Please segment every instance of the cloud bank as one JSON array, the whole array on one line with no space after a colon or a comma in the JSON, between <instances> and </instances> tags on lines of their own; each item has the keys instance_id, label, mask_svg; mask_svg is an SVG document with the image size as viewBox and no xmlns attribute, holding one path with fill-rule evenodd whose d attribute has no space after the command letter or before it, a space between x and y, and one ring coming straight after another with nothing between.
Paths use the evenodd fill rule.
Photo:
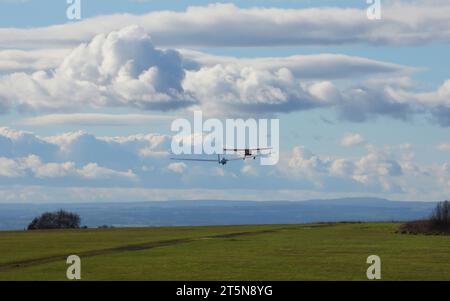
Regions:
<instances>
[{"instance_id":1,"label":"cloud bank","mask_svg":"<svg viewBox=\"0 0 450 301\"><path fill-rule=\"evenodd\" d=\"M382 22L368 20L365 9L328 7L296 9L255 7L251 8L240 8L232 4L211 4L207 6L192 6L181 12L169 11L150 12L144 15L116 14L91 18L75 23L28 29L12 28L0 28L0 44L10 48L62 46L73 46L91 39L99 33L117 30L130 24L137 24L153 37L157 45L176 47L229 47L305 45L342 45L355 44L388 45L422 44L433 42L450 42L450 27L447 13L450 9L450 4L446 1L391 1L383 3Z\"/></svg>"},{"instance_id":2,"label":"cloud bank","mask_svg":"<svg viewBox=\"0 0 450 301\"><path fill-rule=\"evenodd\" d=\"M364 154L351 156L334 156L317 154L300 145L294 147L288 152L283 152L279 165L270 167L239 161L220 168L215 164L200 162L194 162L187 164L170 160L170 136L151 134L100 137L81 132L69 132L58 135L42 137L31 133L0 128L0 190L15 186L32 187L36 186L72 189L76 187L83 188L106 188L110 187L123 188L172 190L181 189L231 189L300 190L327 193L346 193L353 194L376 193L409 196L425 195L430 191L440 191L443 195L450 192L450 166L448 162L431 164L419 162L415 157L413 147L408 144L376 147L367 143Z\"/></svg>"},{"instance_id":3,"label":"cloud bank","mask_svg":"<svg viewBox=\"0 0 450 301\"><path fill-rule=\"evenodd\" d=\"M82 44L70 52L56 68L39 70L30 73L16 72L0 76L0 112L18 111L47 112L79 111L85 108L99 109L111 107L132 108L143 110L163 111L185 109L201 109L209 114L247 116L275 114L320 108L331 108L336 110L341 118L355 122L361 122L381 116L406 120L417 114L429 114L435 122L443 126L450 126L449 116L446 112L450 110L449 80L435 91L418 93L410 90L411 84L408 74L417 70L408 67L356 57L328 54L279 58L240 59L229 57L218 57L185 50L158 49L144 30L136 25L106 34L99 34L86 44ZM28 122L45 123L43 117ZM78 122L85 117L77 116Z\"/></svg>"},{"instance_id":4,"label":"cloud bank","mask_svg":"<svg viewBox=\"0 0 450 301\"><path fill-rule=\"evenodd\" d=\"M174 120L174 116L160 115L138 114L112 114L90 113L82 113L76 114L52 114L26 118L18 121L17 123L21 125L32 126L57 125L93 126L108 126L112 125L116 126L120 125L124 126L146 124L158 121Z\"/></svg>"}]
</instances>

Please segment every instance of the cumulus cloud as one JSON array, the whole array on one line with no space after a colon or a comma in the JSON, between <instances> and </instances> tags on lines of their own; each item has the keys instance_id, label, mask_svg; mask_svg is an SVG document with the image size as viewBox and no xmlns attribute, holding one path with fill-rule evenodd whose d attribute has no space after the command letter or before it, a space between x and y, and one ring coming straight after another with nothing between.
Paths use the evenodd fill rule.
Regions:
<instances>
[{"instance_id":1,"label":"cumulus cloud","mask_svg":"<svg viewBox=\"0 0 450 301\"><path fill-rule=\"evenodd\" d=\"M448 143L443 143L438 145L437 146L436 148L440 151L443 152L450 152L450 144Z\"/></svg>"},{"instance_id":2,"label":"cumulus cloud","mask_svg":"<svg viewBox=\"0 0 450 301\"><path fill-rule=\"evenodd\" d=\"M304 174L308 176L314 176L317 172L322 173L327 171L331 162L329 158L322 158L314 154L306 148L302 146L295 146L292 151L292 156L289 162L289 166L294 172Z\"/></svg>"},{"instance_id":3,"label":"cumulus cloud","mask_svg":"<svg viewBox=\"0 0 450 301\"><path fill-rule=\"evenodd\" d=\"M413 72L413 68L356 57L330 54L276 58L241 59L229 57L219 57L186 50L180 51L155 48L148 34L139 26L129 26L117 31L97 35L88 44L82 44L69 53L55 69L43 69L31 73L17 72L0 76L0 112L9 110L54 111L79 110L83 108L127 107L148 110L174 110L182 108L199 108L210 114L223 115L264 115L326 107L335 109L341 118L356 122L361 122L381 116L386 116L407 121L414 114L429 113L441 126L449 126L446 110L450 110L449 99L449 85L447 81L434 92L413 93L409 89L407 74ZM27 124L70 123L104 123L137 122L145 117L134 118L93 115L53 115L24 120ZM354 80L344 83L336 78L350 78Z\"/></svg>"},{"instance_id":4,"label":"cumulus cloud","mask_svg":"<svg viewBox=\"0 0 450 301\"><path fill-rule=\"evenodd\" d=\"M356 133L349 133L344 136L341 141L341 145L348 147L359 145L363 144L365 141L363 137L360 134Z\"/></svg>"},{"instance_id":5,"label":"cumulus cloud","mask_svg":"<svg viewBox=\"0 0 450 301\"><path fill-rule=\"evenodd\" d=\"M80 131L77 132L70 132L48 137L41 137L42 140L57 146L59 150L58 157L65 159L70 159L83 164L96 163L100 165L116 169L127 166L127 168L140 169L141 165L145 164L150 165L158 163L158 155L162 154L167 157L170 146L170 136L155 134L142 134L126 136L116 136L100 137Z\"/></svg>"},{"instance_id":6,"label":"cumulus cloud","mask_svg":"<svg viewBox=\"0 0 450 301\"><path fill-rule=\"evenodd\" d=\"M131 186L152 188L197 187L222 188L227 185L231 187L235 184L245 186L238 178L231 176L239 171L240 164L227 167L227 174L233 179L231 183L223 183L224 173L218 172L217 164L200 164L189 169L184 163L170 161L171 136L150 133L122 136L98 136L80 131L63 133L51 136L38 136L32 133L3 128L0 132L0 143L6 147L0 147L0 185L46 185L50 187L59 186L78 186L127 187Z\"/></svg>"},{"instance_id":7,"label":"cumulus cloud","mask_svg":"<svg viewBox=\"0 0 450 301\"><path fill-rule=\"evenodd\" d=\"M229 57L219 57L193 51L162 50L155 48L149 36L140 27L131 26L110 33L97 35L87 44L82 44L70 52L56 68L42 69L30 73L18 72L0 76L0 112L10 109L40 111L73 111L87 106L92 108L113 107L129 107L147 110L171 110L190 107L195 105L211 113L247 113L288 112L338 104L342 98L348 98L348 92L342 92L329 80L335 78L346 78L382 75L401 76L415 71L415 69L390 63L343 55L327 54L278 58L241 59ZM80 115L65 116L61 115L49 115L25 120L26 124L36 124L52 122L62 123L64 118L69 122L92 122L88 119L106 120L111 121L112 117ZM128 117L113 117L117 119Z\"/></svg>"},{"instance_id":8,"label":"cumulus cloud","mask_svg":"<svg viewBox=\"0 0 450 301\"><path fill-rule=\"evenodd\" d=\"M353 173L355 168L355 165L353 161L349 159L345 158L338 158L336 159L331 161L331 163L329 167L329 172L332 176L343 177L347 177Z\"/></svg>"},{"instance_id":9,"label":"cumulus cloud","mask_svg":"<svg viewBox=\"0 0 450 301\"><path fill-rule=\"evenodd\" d=\"M53 144L41 139L32 133L21 131L17 131L2 127L0 130L0 157L12 158L19 157L26 157L31 154L34 154L38 156L47 160L55 157L59 151L57 146Z\"/></svg>"},{"instance_id":10,"label":"cumulus cloud","mask_svg":"<svg viewBox=\"0 0 450 301\"><path fill-rule=\"evenodd\" d=\"M112 106L129 106L143 109L166 110L189 106L194 102L190 96L184 92L181 85L184 77L184 71L180 54L173 50L159 50L154 47L150 38L142 29L136 26L130 26L118 31L114 31L106 35L102 34L98 35L88 44L82 44L73 50L55 70L37 71L31 74L23 73L15 73L3 76L0 80L0 99L8 100L3 105L8 106L8 101L15 100L15 107L24 110L65 110L87 106L95 107Z\"/></svg>"},{"instance_id":11,"label":"cumulus cloud","mask_svg":"<svg viewBox=\"0 0 450 301\"><path fill-rule=\"evenodd\" d=\"M289 69L285 68L280 69L274 72L257 70L252 67L247 67L243 69L239 69L232 66L226 66L218 65L211 68L204 68L195 72L188 72L184 84L186 90L194 94L197 98L202 100L202 106L206 111L215 113L226 112L232 113L247 112L259 113L276 112L288 112L297 110L314 108L320 105L320 102L316 102L314 98L301 87L299 81L294 77Z\"/></svg>"},{"instance_id":12,"label":"cumulus cloud","mask_svg":"<svg viewBox=\"0 0 450 301\"><path fill-rule=\"evenodd\" d=\"M180 162L177 162L169 164L167 168L171 171L177 173L182 173L186 170L187 166L185 163Z\"/></svg>"},{"instance_id":13,"label":"cumulus cloud","mask_svg":"<svg viewBox=\"0 0 450 301\"><path fill-rule=\"evenodd\" d=\"M130 26L117 31L95 36L89 43L78 46L54 69L43 69L31 73L17 72L0 76L0 112L15 109L21 111L73 111L88 107L96 109L108 107L126 107L144 110L169 110L199 108L210 114L225 115L265 115L326 107L335 109L341 118L355 122L361 122L381 116L387 116L408 121L414 114L430 114L441 126L449 126L447 110L450 111L448 81L435 91L416 93L409 91L408 75L416 69L403 66L356 57L328 54L279 58L240 59L229 57L218 57L185 50L181 51L155 48L149 36L139 26ZM104 123L137 122L144 117L131 118L124 116L65 115L53 115L24 120L25 124L72 123ZM354 81L343 82L336 79L346 77Z\"/></svg>"},{"instance_id":14,"label":"cumulus cloud","mask_svg":"<svg viewBox=\"0 0 450 301\"><path fill-rule=\"evenodd\" d=\"M53 136L41 137L28 132L17 131L6 128L0 128L0 176L11 178L21 178L25 181L32 179L54 179L68 177L87 180L124 179L133 180L138 178L137 173L143 173L143 166L164 166L161 161L151 156L151 152L167 156L170 143L170 137L156 134L122 136L98 137L82 132L71 132ZM141 155L142 150L146 150L146 156Z\"/></svg>"},{"instance_id":15,"label":"cumulus cloud","mask_svg":"<svg viewBox=\"0 0 450 301\"><path fill-rule=\"evenodd\" d=\"M372 22L366 18L366 9L328 7L295 9L254 7L250 8L240 8L232 4L211 4L207 6L192 6L181 12L169 11L156 11L141 15L119 14L89 18L79 22L31 29L0 28L0 43L6 47L36 47L36 45L51 45L66 46L85 42L103 31L112 31L130 24L138 24L151 34L158 45L171 46L241 46L321 45L368 44L384 45L417 44L442 41L447 43L450 38L447 12L450 8L448 1L440 1L438 5L431 1L394 1L383 4L383 22Z\"/></svg>"},{"instance_id":16,"label":"cumulus cloud","mask_svg":"<svg viewBox=\"0 0 450 301\"><path fill-rule=\"evenodd\" d=\"M298 146L293 149L291 157L288 162L288 173L292 176L308 179L317 187L324 189L329 189L338 183L347 189L357 189L361 185L367 190L373 190L405 193L421 187L425 188L424 182L428 185L432 180L431 175L435 175L444 180L449 176L444 174L442 168L437 168L433 166L418 165L415 160L414 154L410 145L389 146L381 148L368 145L366 154L358 157L347 157L321 156L313 153L309 150L302 146ZM280 167L284 170L285 167Z\"/></svg>"},{"instance_id":17,"label":"cumulus cloud","mask_svg":"<svg viewBox=\"0 0 450 301\"><path fill-rule=\"evenodd\" d=\"M377 181L381 185L384 190L391 190L395 181L391 181L391 177L397 177L403 175L403 170L400 162L394 159L386 152L374 149L371 149L367 154L355 162L355 169L353 173L352 178L357 181L365 184L370 183L373 181Z\"/></svg>"},{"instance_id":18,"label":"cumulus cloud","mask_svg":"<svg viewBox=\"0 0 450 301\"><path fill-rule=\"evenodd\" d=\"M440 125L446 127L450 126L450 79L445 81L444 81L442 85L438 87L435 91L428 92L414 93L404 89L395 90L390 88L389 95L399 103L405 104L410 103L415 103L426 110L430 113L434 121Z\"/></svg>"},{"instance_id":19,"label":"cumulus cloud","mask_svg":"<svg viewBox=\"0 0 450 301\"><path fill-rule=\"evenodd\" d=\"M98 166L96 163L91 163L77 169L74 162L53 163L43 163L39 157L35 155L30 155L27 157L13 159L0 157L0 165L2 169L0 176L14 178L29 176L42 179L47 178L78 177L95 180L96 179L107 179L116 177L125 178L134 178L135 174L130 170L125 172L117 171L111 169Z\"/></svg>"},{"instance_id":20,"label":"cumulus cloud","mask_svg":"<svg viewBox=\"0 0 450 301\"><path fill-rule=\"evenodd\" d=\"M183 55L187 69L186 78L183 85L185 89L195 96L206 110L226 111L281 112L289 112L326 106L337 108L343 118L354 121L362 121L378 115L389 115L395 118L406 119L415 109L416 104L398 100L391 92L404 87L409 77L405 75L419 70L417 69L363 58L332 54L304 55L286 57L258 58L251 59L215 56L188 50L179 50ZM335 79L357 79L349 85L336 84Z\"/></svg>"},{"instance_id":21,"label":"cumulus cloud","mask_svg":"<svg viewBox=\"0 0 450 301\"><path fill-rule=\"evenodd\" d=\"M0 176L7 177L17 177L21 175L21 170L19 170L17 163L13 160L8 158L0 157Z\"/></svg>"},{"instance_id":22,"label":"cumulus cloud","mask_svg":"<svg viewBox=\"0 0 450 301\"><path fill-rule=\"evenodd\" d=\"M258 175L258 171L257 170L254 166L250 165L246 165L241 168L241 172L242 174L251 175Z\"/></svg>"},{"instance_id":23,"label":"cumulus cloud","mask_svg":"<svg viewBox=\"0 0 450 301\"><path fill-rule=\"evenodd\" d=\"M79 187L122 187L149 188L167 190L183 188L188 189L266 189L270 190L291 189L300 189L326 193L336 192L359 193L377 193L400 194L406 196L423 195L432 190L450 192L450 168L448 162L422 163L415 158L413 147L408 144L379 147L366 145L366 153L356 156L338 156L317 154L302 146L294 146L291 153L281 157L281 162L276 167L260 167L251 162L237 161L221 168L214 164L200 164L169 161L170 136L151 134L101 137L81 132L71 132L53 136L37 136L31 133L2 128L0 132L0 149L0 190L4 187L18 186ZM248 176L244 182L239 175Z\"/></svg>"},{"instance_id":24,"label":"cumulus cloud","mask_svg":"<svg viewBox=\"0 0 450 301\"><path fill-rule=\"evenodd\" d=\"M361 122L381 116L387 116L398 119L406 120L416 113L433 110L433 105L420 102L412 98L408 101L398 95L405 92L397 83L394 75L392 84L372 80L362 81L354 81L347 85L324 79L308 80L303 78L300 74L301 67L291 66L281 64L275 59L274 67L268 67L265 63L261 64L256 60L254 65L245 65L240 63L220 64L209 66L187 71L183 85L184 89L194 96L203 110L217 114L272 114L282 112L290 112L324 107L335 108L341 118L355 122ZM327 68L318 64L318 68L312 76L319 76L326 77ZM341 70L353 70L349 60L346 68ZM340 58L331 56L329 59L340 61ZM396 72L400 72L403 68L398 68ZM402 72L407 72L408 68L404 68ZM304 76L308 77L308 71Z\"/></svg>"}]
</instances>

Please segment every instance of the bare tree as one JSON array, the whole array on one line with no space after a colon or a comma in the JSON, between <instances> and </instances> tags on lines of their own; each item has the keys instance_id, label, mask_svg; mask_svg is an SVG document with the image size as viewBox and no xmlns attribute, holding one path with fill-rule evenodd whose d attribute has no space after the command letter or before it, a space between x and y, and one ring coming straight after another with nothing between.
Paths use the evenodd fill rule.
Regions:
<instances>
[{"instance_id":1,"label":"bare tree","mask_svg":"<svg viewBox=\"0 0 450 301\"><path fill-rule=\"evenodd\" d=\"M444 201L438 203L432 214L431 219L433 223L439 226L449 226L450 224L450 202L448 201Z\"/></svg>"}]
</instances>

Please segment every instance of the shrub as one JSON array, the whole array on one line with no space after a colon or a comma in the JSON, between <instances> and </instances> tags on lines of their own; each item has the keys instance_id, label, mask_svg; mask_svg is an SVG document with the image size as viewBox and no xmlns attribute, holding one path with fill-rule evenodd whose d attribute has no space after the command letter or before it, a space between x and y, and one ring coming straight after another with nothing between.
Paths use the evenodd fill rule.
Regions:
<instances>
[{"instance_id":1,"label":"shrub","mask_svg":"<svg viewBox=\"0 0 450 301\"><path fill-rule=\"evenodd\" d=\"M47 212L38 217L34 218L32 222L28 226L28 230L49 229L76 229L80 228L80 224L81 220L79 215L75 213L68 212L63 210L60 210L56 212Z\"/></svg>"},{"instance_id":2,"label":"shrub","mask_svg":"<svg viewBox=\"0 0 450 301\"><path fill-rule=\"evenodd\" d=\"M450 201L444 201L437 204L430 217L428 220L424 220L412 221L405 223L401 225L398 232L406 234L450 234Z\"/></svg>"}]
</instances>

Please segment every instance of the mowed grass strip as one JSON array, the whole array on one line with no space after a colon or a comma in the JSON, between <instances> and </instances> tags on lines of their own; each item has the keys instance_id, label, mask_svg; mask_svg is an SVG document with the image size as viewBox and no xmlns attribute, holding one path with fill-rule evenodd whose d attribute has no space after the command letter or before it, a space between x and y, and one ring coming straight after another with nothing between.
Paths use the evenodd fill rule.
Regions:
<instances>
[{"instance_id":1,"label":"mowed grass strip","mask_svg":"<svg viewBox=\"0 0 450 301\"><path fill-rule=\"evenodd\" d=\"M194 240L188 243L143 250L115 253L82 259L82 279L87 280L366 280L366 257L373 254L380 255L382 262L382 276L384 280L450 280L450 236L401 235L394 233L399 224L391 223L357 223L355 224L335 224L280 226L264 226L265 230L274 230L271 232L248 235L202 239L201 235ZM63 260L57 262L0 272L0 280L64 280L67 266ZM242 232L242 228L238 226L231 228L237 232ZM245 230L255 230L252 225Z\"/></svg>"}]
</instances>

